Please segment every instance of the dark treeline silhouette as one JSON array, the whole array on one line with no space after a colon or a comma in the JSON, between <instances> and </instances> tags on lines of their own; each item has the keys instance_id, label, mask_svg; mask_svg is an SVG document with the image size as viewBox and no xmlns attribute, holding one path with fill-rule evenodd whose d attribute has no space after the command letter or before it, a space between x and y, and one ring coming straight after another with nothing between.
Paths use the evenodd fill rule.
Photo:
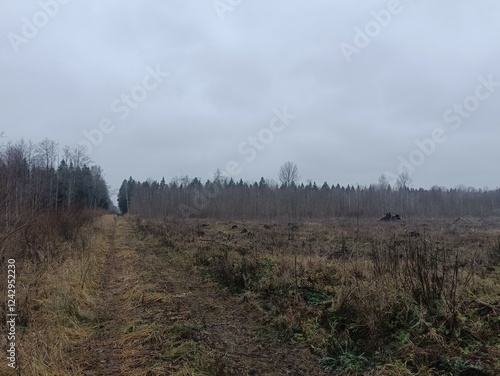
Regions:
<instances>
[{"instance_id":1,"label":"dark treeline silhouette","mask_svg":"<svg viewBox=\"0 0 500 376\"><path fill-rule=\"evenodd\" d=\"M41 209L52 210L77 208L94 209L101 208L108 209L110 202L107 186L102 176L102 172L99 166L89 166L90 159L84 148L80 147L73 148L65 147L60 155L58 144L50 140L46 139L38 144L22 141L1 146L0 151L0 202L7 215L7 219L11 214L15 216L24 210L32 210Z\"/></svg>"},{"instance_id":2,"label":"dark treeline silhouette","mask_svg":"<svg viewBox=\"0 0 500 376\"><path fill-rule=\"evenodd\" d=\"M23 255L24 250L31 253L38 249L47 249L49 242L55 247L58 240L71 238L82 222L83 212L98 209L107 209L111 204L106 183L103 178L101 168L90 164L90 159L83 147L65 147L61 150L56 142L46 139L37 144L21 140L15 143L0 144L0 250L3 255Z\"/></svg>"},{"instance_id":3,"label":"dark treeline silhouette","mask_svg":"<svg viewBox=\"0 0 500 376\"><path fill-rule=\"evenodd\" d=\"M482 216L500 207L500 189L488 190L460 187L452 189L441 188L436 186L429 190L409 188L405 184L396 189L387 184L373 184L368 187L331 185L325 183L320 186L313 182L306 184L279 184L262 178L257 182L249 183L241 180L236 181L218 176L203 183L197 178L191 179L187 176L180 178L174 178L170 183L166 183L164 178L159 182L155 181L139 182L131 178L122 182L118 197L119 207L122 212L149 218L176 217L207 217L219 219L325 218L340 217L363 217L378 218L389 211L400 214L403 219L413 217L439 217Z\"/></svg>"}]
</instances>

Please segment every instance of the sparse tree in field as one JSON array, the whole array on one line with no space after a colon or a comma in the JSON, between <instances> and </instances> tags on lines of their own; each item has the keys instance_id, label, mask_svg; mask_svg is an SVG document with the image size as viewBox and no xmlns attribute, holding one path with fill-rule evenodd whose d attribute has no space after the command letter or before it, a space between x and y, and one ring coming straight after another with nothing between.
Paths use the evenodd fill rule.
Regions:
<instances>
[{"instance_id":1,"label":"sparse tree in field","mask_svg":"<svg viewBox=\"0 0 500 376\"><path fill-rule=\"evenodd\" d=\"M412 180L407 172L402 172L398 177L396 182L396 186L399 192L400 196L399 204L400 212L405 216L409 215L415 210L412 210L415 205L415 195L410 195L410 187Z\"/></svg>"},{"instance_id":2,"label":"sparse tree in field","mask_svg":"<svg viewBox=\"0 0 500 376\"><path fill-rule=\"evenodd\" d=\"M389 181L387 177L383 174L379 177L378 182L378 189L382 191L384 191L388 189L389 185Z\"/></svg>"},{"instance_id":3,"label":"sparse tree in field","mask_svg":"<svg viewBox=\"0 0 500 376\"><path fill-rule=\"evenodd\" d=\"M298 166L293 162L288 161L283 164L280 168L278 175L280 182L284 185L288 187L292 185L297 183L297 182L300 178L298 172Z\"/></svg>"},{"instance_id":4,"label":"sparse tree in field","mask_svg":"<svg viewBox=\"0 0 500 376\"><path fill-rule=\"evenodd\" d=\"M409 189L410 185L412 184L412 180L408 172L404 172L399 175L397 180L396 182L396 186L398 190L405 190Z\"/></svg>"},{"instance_id":5,"label":"sparse tree in field","mask_svg":"<svg viewBox=\"0 0 500 376\"><path fill-rule=\"evenodd\" d=\"M217 168L213 175L214 184L215 183L222 183L223 179L223 177L222 172L220 168Z\"/></svg>"}]
</instances>

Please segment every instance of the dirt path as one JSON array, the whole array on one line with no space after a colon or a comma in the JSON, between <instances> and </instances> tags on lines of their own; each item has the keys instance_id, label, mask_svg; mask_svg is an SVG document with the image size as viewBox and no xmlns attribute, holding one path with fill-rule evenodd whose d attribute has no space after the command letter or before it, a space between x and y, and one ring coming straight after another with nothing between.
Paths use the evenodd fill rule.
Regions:
<instances>
[{"instance_id":1,"label":"dirt path","mask_svg":"<svg viewBox=\"0 0 500 376\"><path fill-rule=\"evenodd\" d=\"M219 290L210 282L204 280L180 251L169 250L154 245L152 239L142 238L135 230L131 222L118 218L109 233L108 247L103 255L100 300L101 304L97 307L98 323L94 328L95 334L90 342L82 345L87 355L74 361L82 362L83 375L242 375L322 375L316 360L306 348L282 342L273 330L265 325L259 312L243 298L232 296Z\"/></svg>"}]
</instances>

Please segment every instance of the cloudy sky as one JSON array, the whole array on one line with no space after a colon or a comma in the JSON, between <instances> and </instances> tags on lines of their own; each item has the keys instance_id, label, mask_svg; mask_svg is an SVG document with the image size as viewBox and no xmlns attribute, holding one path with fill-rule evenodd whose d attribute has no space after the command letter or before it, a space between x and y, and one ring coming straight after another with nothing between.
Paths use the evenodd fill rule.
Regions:
<instances>
[{"instance_id":1,"label":"cloudy sky","mask_svg":"<svg viewBox=\"0 0 500 376\"><path fill-rule=\"evenodd\" d=\"M262 176L276 179L279 166L289 160L298 164L302 181L366 185L377 181L381 173L392 177L401 172L410 172L415 187L463 185L495 188L500 186L498 172L500 124L500 47L498 43L500 4L497 0L386 1L292 0L74 0L0 1L0 131L4 131L4 141L26 138L37 142L47 137L65 145L86 145L94 161L102 166L113 190L131 175L138 180L185 175L207 179L217 167L238 179L254 181Z\"/></svg>"}]
</instances>

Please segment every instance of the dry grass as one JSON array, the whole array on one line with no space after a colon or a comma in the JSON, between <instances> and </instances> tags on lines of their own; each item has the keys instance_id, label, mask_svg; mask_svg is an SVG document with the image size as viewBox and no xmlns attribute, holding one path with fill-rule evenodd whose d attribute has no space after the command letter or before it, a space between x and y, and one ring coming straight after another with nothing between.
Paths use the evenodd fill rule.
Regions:
<instances>
[{"instance_id":1,"label":"dry grass","mask_svg":"<svg viewBox=\"0 0 500 376\"><path fill-rule=\"evenodd\" d=\"M17 335L17 349L18 373L25 375L82 375L82 369L72 361L74 346L88 340L93 332L89 324L96 319L94 309L99 281L100 259L98 251L105 246L103 231L108 217L103 217L79 230L77 237L72 241L60 243L56 252L57 256L44 261L20 259L17 265L17 306L18 310ZM1 374L8 374L4 362L0 366Z\"/></svg>"},{"instance_id":2,"label":"dry grass","mask_svg":"<svg viewBox=\"0 0 500 376\"><path fill-rule=\"evenodd\" d=\"M429 222L397 223L362 222L358 225L346 220L291 224L281 223L195 221L188 223L169 221L146 221L103 216L82 228L73 239L58 244L51 257L35 261L19 260L17 265L18 335L18 361L22 375L230 375L273 374L320 375L325 370L341 375L447 375L480 368L489 375L500 374L500 306L499 229L492 227ZM5 363L0 363L0 374L10 375Z\"/></svg>"},{"instance_id":3,"label":"dry grass","mask_svg":"<svg viewBox=\"0 0 500 376\"><path fill-rule=\"evenodd\" d=\"M363 222L359 224L345 220L296 224L247 222L228 223L211 221L184 223L138 220L136 224L144 236L157 238L158 242L190 259L213 280L231 292L240 295L262 313L265 320L273 325L283 337L294 343L306 343L320 359L323 366L340 374L416 374L441 375L482 369L492 375L500 373L499 353L500 271L498 260L500 231L494 226L477 225L470 222L444 223L436 221L391 223Z\"/></svg>"}]
</instances>

